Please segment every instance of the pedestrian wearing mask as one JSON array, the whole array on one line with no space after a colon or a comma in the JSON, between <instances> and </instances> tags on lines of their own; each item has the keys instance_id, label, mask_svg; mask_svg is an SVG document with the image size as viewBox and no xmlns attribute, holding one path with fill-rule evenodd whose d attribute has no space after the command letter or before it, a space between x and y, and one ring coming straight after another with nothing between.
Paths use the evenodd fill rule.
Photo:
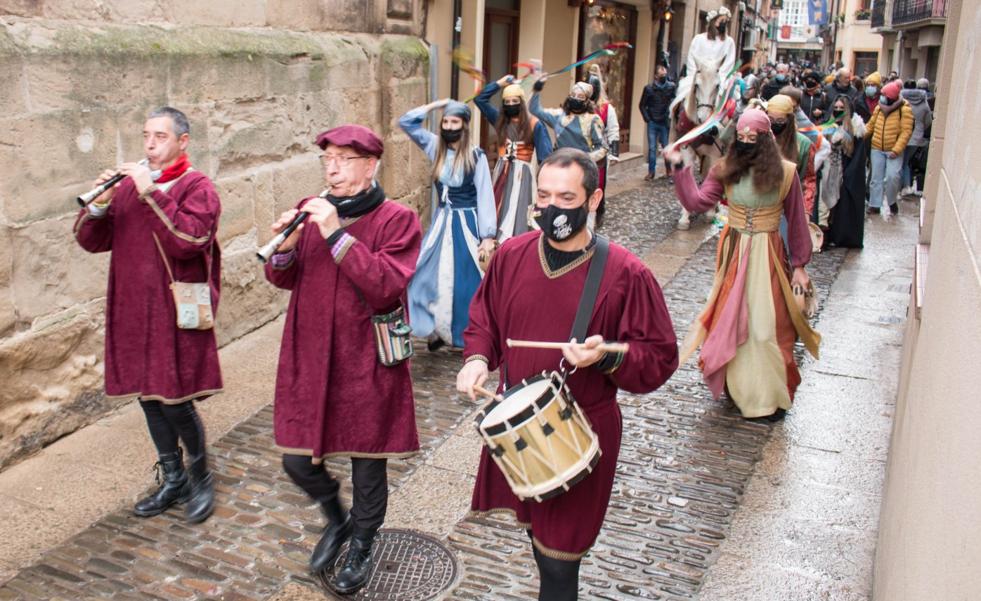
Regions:
<instances>
[{"instance_id":1,"label":"pedestrian wearing mask","mask_svg":"<svg viewBox=\"0 0 981 601\"><path fill-rule=\"evenodd\" d=\"M871 172L870 193L868 214L880 214L883 198L888 204L892 214L898 214L898 196L901 180L902 156L913 132L915 118L909 103L901 97L902 82L896 80L883 87L880 101L867 125L866 138L871 139Z\"/></svg>"},{"instance_id":2,"label":"pedestrian wearing mask","mask_svg":"<svg viewBox=\"0 0 981 601\"><path fill-rule=\"evenodd\" d=\"M801 96L800 106L806 117L816 124L820 124L828 120L828 102L827 95L821 85L818 74L812 70L804 73L803 82L803 92Z\"/></svg>"},{"instance_id":3,"label":"pedestrian wearing mask","mask_svg":"<svg viewBox=\"0 0 981 601\"><path fill-rule=\"evenodd\" d=\"M869 117L873 113L877 106L881 97L882 81L881 75L877 72L873 72L865 78L864 93L864 101Z\"/></svg>"},{"instance_id":4,"label":"pedestrian wearing mask","mask_svg":"<svg viewBox=\"0 0 981 601\"><path fill-rule=\"evenodd\" d=\"M904 152L903 180L904 186L903 194L920 195L924 186L925 172L929 139L928 132L932 124L933 114L928 103L928 96L926 90L919 88L916 82L907 82L913 84L906 86L900 94L910 105L915 119L913 131L908 144Z\"/></svg>"},{"instance_id":5,"label":"pedestrian wearing mask","mask_svg":"<svg viewBox=\"0 0 981 601\"><path fill-rule=\"evenodd\" d=\"M826 223L819 222L822 226L828 224L829 228L825 236L825 243L833 246L862 249L864 233L864 202L866 193L865 158L866 154L865 123L858 115L852 112L851 104L847 96L839 96L831 108L835 126L827 135L832 147L832 152L823 169L820 204L830 211Z\"/></svg>"},{"instance_id":6,"label":"pedestrian wearing mask","mask_svg":"<svg viewBox=\"0 0 981 601\"><path fill-rule=\"evenodd\" d=\"M468 322L469 305L482 277L478 256L482 253L494 253L497 222L491 177L486 156L475 144L470 132L471 110L464 104L447 98L411 110L400 118L399 125L425 153L433 164L431 175L438 199L432 213L432 223L424 239L415 274L408 287L409 311L414 335L428 338L429 348L432 352L445 344L463 348L463 332ZM422 123L429 112L443 107L439 137L425 129Z\"/></svg>"},{"instance_id":7,"label":"pedestrian wearing mask","mask_svg":"<svg viewBox=\"0 0 981 601\"><path fill-rule=\"evenodd\" d=\"M660 63L655 70L655 80L644 88L640 102L640 111L647 125L648 147L648 173L645 179L649 181L654 179L656 168L656 157L658 146L663 150L668 144L670 125L669 107L675 96L677 85L668 79L666 66ZM669 175L669 169L665 162L665 176Z\"/></svg>"},{"instance_id":8,"label":"pedestrian wearing mask","mask_svg":"<svg viewBox=\"0 0 981 601\"><path fill-rule=\"evenodd\" d=\"M780 93L780 89L790 83L789 66L785 63L781 63L776 66L776 71L772 78L764 85L761 91L761 99L768 101L774 96Z\"/></svg>"},{"instance_id":9,"label":"pedestrian wearing mask","mask_svg":"<svg viewBox=\"0 0 981 601\"><path fill-rule=\"evenodd\" d=\"M701 346L699 362L704 380L716 399L726 390L745 418L781 419L790 406L801 379L793 354L798 336L812 356L817 357L820 337L808 324L794 298L792 286L806 288L810 281L805 269L812 255L812 243L804 210L801 188L794 163L783 160L771 131L771 122L765 112L749 107L737 122L736 139L723 159L715 164L699 188L689 167L681 167L681 153L672 150L666 158L675 166L675 191L688 211L700 212L727 198L729 205L729 221L720 234L716 274L708 301L681 347L681 365ZM790 254L788 258L779 231L781 216L786 220Z\"/></svg>"}]
</instances>

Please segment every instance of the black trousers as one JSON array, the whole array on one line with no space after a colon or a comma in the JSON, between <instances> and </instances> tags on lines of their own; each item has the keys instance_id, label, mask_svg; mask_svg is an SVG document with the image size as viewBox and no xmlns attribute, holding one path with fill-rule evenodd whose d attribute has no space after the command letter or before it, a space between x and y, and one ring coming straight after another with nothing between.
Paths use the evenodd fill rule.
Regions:
<instances>
[{"instance_id":1,"label":"black trousers","mask_svg":"<svg viewBox=\"0 0 981 601\"><path fill-rule=\"evenodd\" d=\"M548 557L541 553L532 540L532 549L540 577L539 601L578 601L578 584L581 559L570 561L556 559ZM527 530L528 537L532 539L532 532Z\"/></svg>"},{"instance_id":2,"label":"black trousers","mask_svg":"<svg viewBox=\"0 0 981 601\"><path fill-rule=\"evenodd\" d=\"M358 458L351 458L352 464L353 502L350 514L355 529L374 533L383 524L387 508L388 495L387 476L387 458ZM283 454L283 468L291 480L314 500L323 505L337 500L340 484L327 470L323 463L314 464L309 456Z\"/></svg>"},{"instance_id":3,"label":"black trousers","mask_svg":"<svg viewBox=\"0 0 981 601\"><path fill-rule=\"evenodd\" d=\"M190 458L202 457L206 450L206 440L203 424L192 401L188 401L178 404L167 404L157 401L140 399L140 405L145 415L150 435L159 454L177 453L179 440L183 442Z\"/></svg>"}]
</instances>

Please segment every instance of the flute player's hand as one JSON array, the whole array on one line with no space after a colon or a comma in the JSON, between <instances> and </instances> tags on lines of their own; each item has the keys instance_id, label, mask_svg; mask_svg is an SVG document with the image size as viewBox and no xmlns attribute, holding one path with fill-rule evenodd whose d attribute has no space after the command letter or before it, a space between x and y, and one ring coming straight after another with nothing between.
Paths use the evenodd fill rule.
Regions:
<instances>
[{"instance_id":1,"label":"flute player's hand","mask_svg":"<svg viewBox=\"0 0 981 601\"><path fill-rule=\"evenodd\" d=\"M119 183L117 183L97 197L93 202L98 205L104 206L109 204L113 198ZM93 182L93 189L116 175L117 170L107 169Z\"/></svg>"},{"instance_id":2,"label":"flute player's hand","mask_svg":"<svg viewBox=\"0 0 981 601\"><path fill-rule=\"evenodd\" d=\"M274 236L279 233L291 223L299 212L297 209L291 209L282 213L279 219L271 225L271 230ZM294 231L278 248L276 252L284 253L294 249L299 240L300 233L305 224L301 223Z\"/></svg>"}]
</instances>

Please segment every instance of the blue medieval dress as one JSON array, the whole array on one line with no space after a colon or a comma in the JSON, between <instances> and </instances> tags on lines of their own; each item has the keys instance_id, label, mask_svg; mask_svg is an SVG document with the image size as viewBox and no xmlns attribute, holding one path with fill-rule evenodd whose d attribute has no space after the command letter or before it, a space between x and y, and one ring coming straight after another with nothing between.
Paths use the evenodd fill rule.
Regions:
<instances>
[{"instance_id":1,"label":"blue medieval dress","mask_svg":"<svg viewBox=\"0 0 981 601\"><path fill-rule=\"evenodd\" d=\"M491 177L486 156L480 149L475 149L475 169L471 172L453 169L455 150L447 149L443 170L434 184L437 200L433 209L431 225L424 238L415 274L408 288L409 313L414 335L427 338L433 335L455 347L463 347L463 331L468 326L470 303L483 276L477 261L480 240L496 237L497 221ZM431 161L435 160L439 138L422 126L427 112L417 108L400 117L399 125L425 153Z\"/></svg>"}]
</instances>

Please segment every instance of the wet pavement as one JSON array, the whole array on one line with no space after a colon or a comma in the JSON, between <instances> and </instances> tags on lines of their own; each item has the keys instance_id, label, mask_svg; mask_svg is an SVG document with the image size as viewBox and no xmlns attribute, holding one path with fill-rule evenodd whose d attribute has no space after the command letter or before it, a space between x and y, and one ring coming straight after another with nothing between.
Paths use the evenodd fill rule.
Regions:
<instances>
[{"instance_id":1,"label":"wet pavement","mask_svg":"<svg viewBox=\"0 0 981 601\"><path fill-rule=\"evenodd\" d=\"M323 525L318 510L285 478L271 441L271 407L267 406L233 428L213 445L218 479L218 506L214 516L201 526L186 526L177 510L149 520L130 516L129 499L87 528L51 548L0 587L0 599L271 599L283 601L325 597L304 566ZM660 390L648 395L620 394L625 426L617 477L604 528L594 549L583 561L580 599L695 599L717 561L735 556L727 543L761 459L770 476L781 469L766 462L770 446L796 418L792 410L784 424L743 420L728 400L712 401L693 361L688 362ZM410 459L389 461L391 500L386 527L416 529L446 542L456 557L458 580L439 599L535 599L538 582L526 533L504 518L466 516L480 442L470 423L479 406L459 398L452 388L460 354L450 351L430 353L419 347L413 369L422 452ZM621 184L610 201L603 232L644 259L659 277L680 339L703 303L712 279L715 237L705 224L695 224L691 232L676 232L677 202L664 179L652 183ZM838 250L817 254L809 269L823 307L848 253ZM834 382L849 375L844 367L830 373L804 376ZM328 468L347 480L350 462L333 460ZM835 395L835 385L819 387L821 395ZM350 499L348 483L342 493Z\"/></svg>"}]
</instances>

